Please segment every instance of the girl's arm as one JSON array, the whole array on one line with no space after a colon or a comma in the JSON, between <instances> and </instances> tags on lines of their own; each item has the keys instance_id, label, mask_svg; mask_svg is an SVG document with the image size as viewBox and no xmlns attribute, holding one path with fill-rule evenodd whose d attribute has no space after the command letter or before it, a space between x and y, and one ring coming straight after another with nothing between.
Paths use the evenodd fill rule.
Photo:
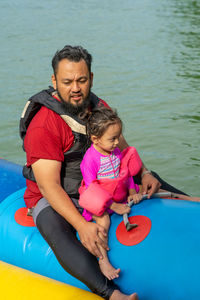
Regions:
<instances>
[{"instance_id":1,"label":"girl's arm","mask_svg":"<svg viewBox=\"0 0 200 300\"><path fill-rule=\"evenodd\" d=\"M134 203L135 204L139 203L142 199L142 195L141 193L137 193L135 189L133 188L134 189L129 189L129 195L127 199L128 203L132 201L133 199Z\"/></svg>"},{"instance_id":2,"label":"girl's arm","mask_svg":"<svg viewBox=\"0 0 200 300\"><path fill-rule=\"evenodd\" d=\"M98 157L92 157L94 156L89 154L91 154L90 152L86 152L86 153L80 166L84 182L86 187L88 187L91 183L92 181L96 180L98 171L99 169L99 161Z\"/></svg>"}]
</instances>

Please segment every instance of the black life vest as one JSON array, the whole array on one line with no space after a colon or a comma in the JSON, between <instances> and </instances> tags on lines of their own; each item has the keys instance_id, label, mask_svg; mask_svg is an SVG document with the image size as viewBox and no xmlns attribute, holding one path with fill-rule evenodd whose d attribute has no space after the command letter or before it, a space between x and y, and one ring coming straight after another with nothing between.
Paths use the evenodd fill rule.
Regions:
<instances>
[{"instance_id":1,"label":"black life vest","mask_svg":"<svg viewBox=\"0 0 200 300\"><path fill-rule=\"evenodd\" d=\"M22 113L20 121L20 137L24 140L28 127L32 119L42 106L46 107L60 115L62 119L66 122L71 129L74 136L74 143L70 149L64 154L64 162L62 163L61 174L61 184L64 189L70 197L78 199L79 196L78 191L82 178L82 176L80 168L80 164L86 151L88 147L88 142L86 134L86 125L85 121L81 120L76 116L69 114L63 104L54 98L52 95L55 91L51 86L48 90L44 90L31 97L26 104ZM33 173L32 168L25 165L23 168L23 174L25 178L31 180L35 182L34 174ZM90 94L91 109L98 106L100 101L98 97L95 94L91 93ZM77 203L75 203L78 207Z\"/></svg>"}]
</instances>

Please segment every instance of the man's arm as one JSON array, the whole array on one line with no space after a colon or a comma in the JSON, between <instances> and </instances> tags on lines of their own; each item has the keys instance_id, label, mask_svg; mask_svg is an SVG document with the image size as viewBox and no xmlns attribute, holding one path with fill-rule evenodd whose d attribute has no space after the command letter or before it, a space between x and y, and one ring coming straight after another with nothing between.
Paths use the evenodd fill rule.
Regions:
<instances>
[{"instance_id":1,"label":"man's arm","mask_svg":"<svg viewBox=\"0 0 200 300\"><path fill-rule=\"evenodd\" d=\"M121 133L119 140L118 149L119 147L120 151L122 151L126 148L129 147L129 146L125 139L123 135Z\"/></svg>"},{"instance_id":2,"label":"man's arm","mask_svg":"<svg viewBox=\"0 0 200 300\"><path fill-rule=\"evenodd\" d=\"M153 195L152 194L158 191L161 185L160 183L151 173L146 167L144 164L143 164L140 171L137 176L139 176L141 177L142 189L143 194L148 194L148 198L149 198ZM122 151L129 146L125 139L123 135L121 135L120 138L118 148Z\"/></svg>"},{"instance_id":3,"label":"man's arm","mask_svg":"<svg viewBox=\"0 0 200 300\"><path fill-rule=\"evenodd\" d=\"M74 205L70 198L61 186L60 182L61 162L54 160L40 159L33 163L32 167L36 181L41 192L44 197L49 203L53 208L56 211L68 221L78 232L81 241L84 246L94 255L101 258L102 255L98 247L100 245L108 250L108 248L104 241L100 238L98 233L100 232L105 235L107 235L103 227L94 223L86 221L81 215L77 209Z\"/></svg>"}]
</instances>

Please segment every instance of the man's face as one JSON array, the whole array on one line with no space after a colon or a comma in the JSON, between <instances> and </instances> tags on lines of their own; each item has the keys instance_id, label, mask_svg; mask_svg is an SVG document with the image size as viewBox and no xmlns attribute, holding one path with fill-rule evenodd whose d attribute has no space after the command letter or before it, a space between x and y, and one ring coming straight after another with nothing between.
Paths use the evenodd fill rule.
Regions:
<instances>
[{"instance_id":1,"label":"man's face","mask_svg":"<svg viewBox=\"0 0 200 300\"><path fill-rule=\"evenodd\" d=\"M79 112L85 108L86 103L88 107L88 98L92 85L93 77L93 73L90 74L87 66L84 60L77 62L70 61L66 59L63 59L59 62L57 71L56 76L52 75L52 81L54 89L57 90L58 96L62 102L66 104L67 108L71 109L73 113Z\"/></svg>"}]
</instances>

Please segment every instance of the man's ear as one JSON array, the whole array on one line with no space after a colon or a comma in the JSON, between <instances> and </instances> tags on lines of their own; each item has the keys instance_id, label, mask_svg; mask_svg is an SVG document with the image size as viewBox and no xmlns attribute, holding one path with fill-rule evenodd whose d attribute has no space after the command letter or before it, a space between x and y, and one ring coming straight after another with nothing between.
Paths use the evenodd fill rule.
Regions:
<instances>
[{"instance_id":1,"label":"man's ear","mask_svg":"<svg viewBox=\"0 0 200 300\"><path fill-rule=\"evenodd\" d=\"M93 84L93 73L91 71L90 78L91 83L90 87L92 88Z\"/></svg>"},{"instance_id":2,"label":"man's ear","mask_svg":"<svg viewBox=\"0 0 200 300\"><path fill-rule=\"evenodd\" d=\"M57 90L57 84L55 75L54 74L51 76L52 84L54 89Z\"/></svg>"},{"instance_id":3,"label":"man's ear","mask_svg":"<svg viewBox=\"0 0 200 300\"><path fill-rule=\"evenodd\" d=\"M98 138L96 136L92 135L91 138L92 143L96 145L98 142Z\"/></svg>"}]
</instances>

